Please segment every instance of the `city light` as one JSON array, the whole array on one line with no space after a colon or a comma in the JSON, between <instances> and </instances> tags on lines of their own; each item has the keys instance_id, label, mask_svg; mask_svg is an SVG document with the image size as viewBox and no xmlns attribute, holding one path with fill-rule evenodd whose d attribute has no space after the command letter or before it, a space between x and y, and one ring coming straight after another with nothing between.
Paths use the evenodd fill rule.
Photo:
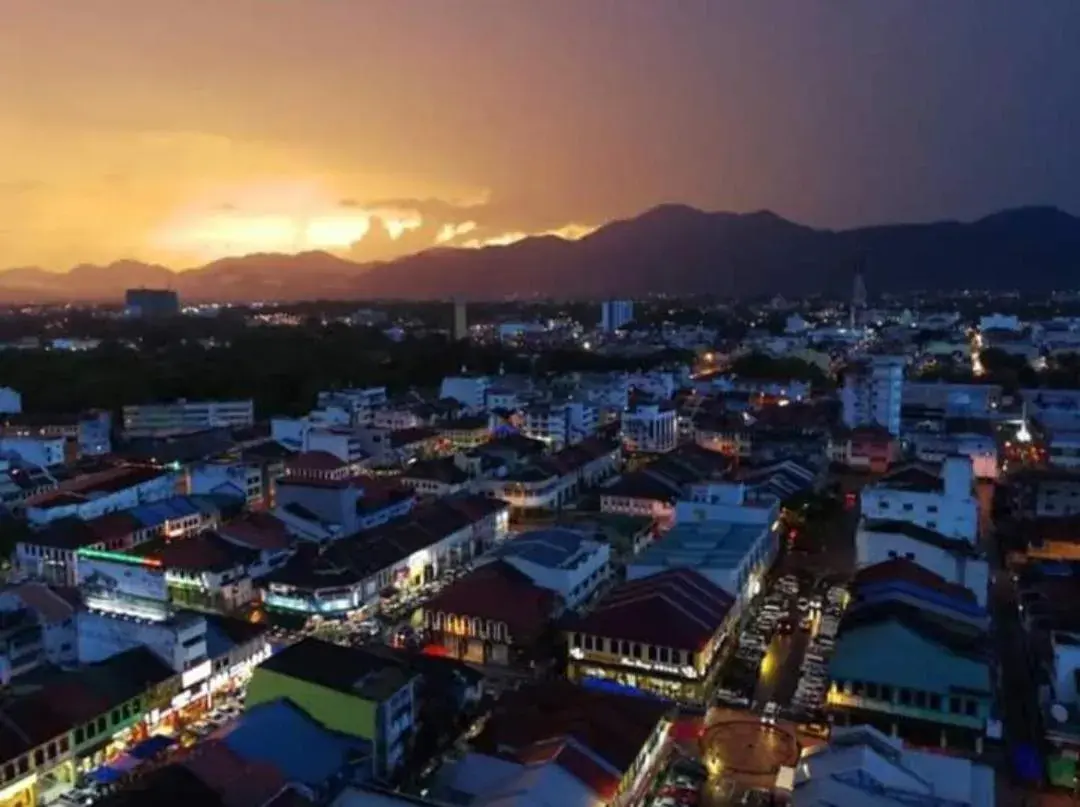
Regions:
<instances>
[{"instance_id":1,"label":"city light","mask_svg":"<svg viewBox=\"0 0 1080 807\"><path fill-rule=\"evenodd\" d=\"M161 568L163 564L161 560L154 558L139 557L116 552L91 549L81 549L77 551L77 557L87 559L102 560L146 567L151 568Z\"/></svg>"}]
</instances>

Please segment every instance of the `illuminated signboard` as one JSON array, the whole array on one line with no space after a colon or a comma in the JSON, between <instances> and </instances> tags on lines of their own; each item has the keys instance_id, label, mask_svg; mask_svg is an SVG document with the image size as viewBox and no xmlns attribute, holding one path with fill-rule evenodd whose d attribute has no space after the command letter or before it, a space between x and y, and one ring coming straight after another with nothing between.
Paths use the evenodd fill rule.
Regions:
<instances>
[{"instance_id":1,"label":"illuminated signboard","mask_svg":"<svg viewBox=\"0 0 1080 807\"><path fill-rule=\"evenodd\" d=\"M115 553L81 549L77 555L77 574L78 584L88 607L105 612L125 614L152 620L164 620L170 615L168 592L164 570L160 562L153 559L146 559Z\"/></svg>"}]
</instances>

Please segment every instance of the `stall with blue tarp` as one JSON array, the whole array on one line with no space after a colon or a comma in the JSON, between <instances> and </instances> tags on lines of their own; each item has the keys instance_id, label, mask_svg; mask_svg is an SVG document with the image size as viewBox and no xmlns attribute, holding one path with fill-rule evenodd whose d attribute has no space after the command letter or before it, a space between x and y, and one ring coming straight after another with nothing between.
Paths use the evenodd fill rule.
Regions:
<instances>
[{"instance_id":1,"label":"stall with blue tarp","mask_svg":"<svg viewBox=\"0 0 1080 807\"><path fill-rule=\"evenodd\" d=\"M173 738L163 735L154 735L134 745L128 752L128 755L140 761L150 760L162 752L176 744L176 742Z\"/></svg>"}]
</instances>

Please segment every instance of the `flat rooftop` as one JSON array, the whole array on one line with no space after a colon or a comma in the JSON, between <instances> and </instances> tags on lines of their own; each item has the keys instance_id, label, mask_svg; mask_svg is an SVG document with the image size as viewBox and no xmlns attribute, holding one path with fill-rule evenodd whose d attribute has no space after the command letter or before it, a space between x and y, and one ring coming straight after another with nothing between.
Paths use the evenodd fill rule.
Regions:
<instances>
[{"instance_id":1,"label":"flat rooftop","mask_svg":"<svg viewBox=\"0 0 1080 807\"><path fill-rule=\"evenodd\" d=\"M707 521L699 523L678 524L665 535L632 560L632 565L681 567L715 569L733 569L738 567L764 531L768 529L768 525L747 525L718 521Z\"/></svg>"}]
</instances>

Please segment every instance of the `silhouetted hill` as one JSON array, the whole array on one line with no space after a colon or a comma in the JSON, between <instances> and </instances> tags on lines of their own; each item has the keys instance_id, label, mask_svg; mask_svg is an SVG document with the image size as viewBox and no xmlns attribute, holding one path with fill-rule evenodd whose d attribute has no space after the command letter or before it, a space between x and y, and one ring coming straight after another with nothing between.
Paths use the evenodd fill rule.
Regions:
<instances>
[{"instance_id":1,"label":"silhouetted hill","mask_svg":"<svg viewBox=\"0 0 1080 807\"><path fill-rule=\"evenodd\" d=\"M472 250L440 248L377 264L360 264L323 252L248 255L219 261L175 275L160 267L125 261L103 266L81 266L64 275L24 267L0 273L0 301L91 299L120 299L125 288L172 286L187 300L279 300L345 297L443 298L453 296L481 299L515 296L638 296L654 292L678 294L709 292L730 295L846 291L854 265L863 265L870 293L930 288L1018 289L1035 292L1074 287L1080 275L1080 219L1052 207L1032 207L1003 211L970 223L946 222L876 226L841 231L819 230L790 222L769 211L745 214L709 213L681 205L661 205L631 219L613 222L576 242L550 236L531 238L509 245Z\"/></svg>"}]
</instances>

